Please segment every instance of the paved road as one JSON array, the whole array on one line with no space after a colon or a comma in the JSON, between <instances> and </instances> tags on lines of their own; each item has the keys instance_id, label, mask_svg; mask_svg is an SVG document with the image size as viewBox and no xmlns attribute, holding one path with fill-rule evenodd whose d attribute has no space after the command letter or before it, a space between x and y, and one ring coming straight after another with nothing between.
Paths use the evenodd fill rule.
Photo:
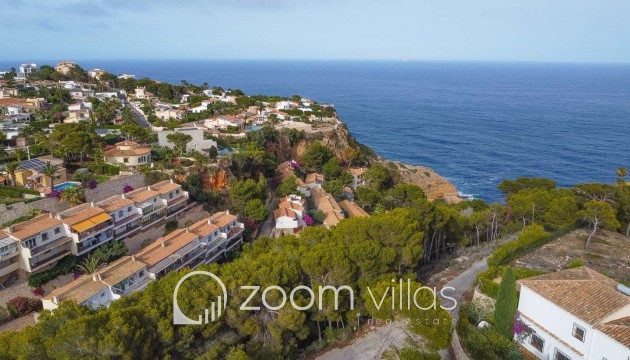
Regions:
<instances>
[{"instance_id":1,"label":"paved road","mask_svg":"<svg viewBox=\"0 0 630 360\"><path fill-rule=\"evenodd\" d=\"M487 261L487 257L486 257L472 264L471 267L466 270L445 284L445 287L451 287L455 289L445 293L447 296L457 300L457 307L449 312L454 320L458 319L459 306L466 291L475 285L478 274L488 269ZM444 306L448 307L452 306L452 300L444 299L440 296L440 301L444 301Z\"/></svg>"},{"instance_id":2,"label":"paved road","mask_svg":"<svg viewBox=\"0 0 630 360\"><path fill-rule=\"evenodd\" d=\"M355 339L349 344L343 347L338 348L334 348L327 352L322 354L315 359L320 360L343 360L347 359L358 360L365 360L380 359L382 352L392 345L399 347L404 347L406 338L413 335L406 331L406 326L401 326L399 322L395 322L393 325L377 327L360 337ZM459 311L459 303L461 302L466 291L475 285L477 275L488 268L486 260L488 258L484 258L472 264L470 268L466 270L444 285L456 289L449 292L444 291L446 295L457 300L457 307L449 312L453 318L457 320ZM440 352L442 359L454 359L452 351L446 350ZM452 307L452 300L440 299L445 307Z\"/></svg>"},{"instance_id":3,"label":"paved road","mask_svg":"<svg viewBox=\"0 0 630 360\"><path fill-rule=\"evenodd\" d=\"M139 126L146 128L151 129L151 126L146 117L141 111L131 104L131 103L127 102L129 105L130 110L134 113L136 122Z\"/></svg>"}]
</instances>

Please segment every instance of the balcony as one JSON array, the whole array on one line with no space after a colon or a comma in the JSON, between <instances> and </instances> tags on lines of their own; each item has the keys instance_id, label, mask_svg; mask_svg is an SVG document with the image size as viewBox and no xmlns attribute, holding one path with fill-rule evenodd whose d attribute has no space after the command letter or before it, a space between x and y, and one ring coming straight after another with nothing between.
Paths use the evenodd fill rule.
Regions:
<instances>
[{"instance_id":1,"label":"balcony","mask_svg":"<svg viewBox=\"0 0 630 360\"><path fill-rule=\"evenodd\" d=\"M118 228L131 222L135 220L137 220L141 218L141 215L137 213L130 216L128 216L120 220L115 221L114 228Z\"/></svg>"},{"instance_id":2,"label":"balcony","mask_svg":"<svg viewBox=\"0 0 630 360\"><path fill-rule=\"evenodd\" d=\"M109 220L105 222L97 225L93 227L79 233L78 232L79 238L79 240L82 240L88 237L103 231L104 230L113 226L113 224L114 224L112 220Z\"/></svg>"},{"instance_id":3,"label":"balcony","mask_svg":"<svg viewBox=\"0 0 630 360\"><path fill-rule=\"evenodd\" d=\"M50 250L66 243L71 241L72 239L69 237L61 237L61 238L33 248L29 250L32 257L47 250Z\"/></svg>"},{"instance_id":4,"label":"balcony","mask_svg":"<svg viewBox=\"0 0 630 360\"><path fill-rule=\"evenodd\" d=\"M71 253L70 250L65 250L51 255L34 261L33 262L32 258L30 262L31 272L33 272L40 269L44 266L52 263L53 262L57 261Z\"/></svg>"},{"instance_id":5,"label":"balcony","mask_svg":"<svg viewBox=\"0 0 630 360\"><path fill-rule=\"evenodd\" d=\"M81 254L104 243L111 241L113 238L113 232L108 235L103 233L102 234L98 234L93 240L79 243L77 249L78 254Z\"/></svg>"}]
</instances>

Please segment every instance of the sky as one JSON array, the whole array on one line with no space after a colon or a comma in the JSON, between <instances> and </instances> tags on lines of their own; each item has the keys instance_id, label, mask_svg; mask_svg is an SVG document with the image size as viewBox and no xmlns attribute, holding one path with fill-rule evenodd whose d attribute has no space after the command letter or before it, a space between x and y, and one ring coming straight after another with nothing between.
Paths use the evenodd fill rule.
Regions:
<instances>
[{"instance_id":1,"label":"sky","mask_svg":"<svg viewBox=\"0 0 630 360\"><path fill-rule=\"evenodd\" d=\"M17 60L22 61L47 59L66 60L99 59L275 59L450 60L583 62L630 62L630 0L312 0L0 0L0 60Z\"/></svg>"}]
</instances>

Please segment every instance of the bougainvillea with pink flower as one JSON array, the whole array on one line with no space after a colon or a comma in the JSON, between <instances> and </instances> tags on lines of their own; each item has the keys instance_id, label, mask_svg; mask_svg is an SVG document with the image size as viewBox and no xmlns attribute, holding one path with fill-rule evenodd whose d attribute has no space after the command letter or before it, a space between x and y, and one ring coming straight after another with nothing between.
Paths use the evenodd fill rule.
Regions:
<instances>
[{"instance_id":1,"label":"bougainvillea with pink flower","mask_svg":"<svg viewBox=\"0 0 630 360\"><path fill-rule=\"evenodd\" d=\"M312 226L314 222L313 218L310 216L306 214L304 214L303 219L306 225L308 226Z\"/></svg>"},{"instance_id":2,"label":"bougainvillea with pink flower","mask_svg":"<svg viewBox=\"0 0 630 360\"><path fill-rule=\"evenodd\" d=\"M126 193L133 191L134 189L131 185L127 184L125 184L123 188L123 192Z\"/></svg>"},{"instance_id":3,"label":"bougainvillea with pink flower","mask_svg":"<svg viewBox=\"0 0 630 360\"><path fill-rule=\"evenodd\" d=\"M93 179L87 182L87 187L90 189L94 189L96 188L98 184L96 180Z\"/></svg>"},{"instance_id":4,"label":"bougainvillea with pink flower","mask_svg":"<svg viewBox=\"0 0 630 360\"><path fill-rule=\"evenodd\" d=\"M50 198L55 198L60 199L61 191L55 190L54 189L50 191L46 196Z\"/></svg>"},{"instance_id":5,"label":"bougainvillea with pink flower","mask_svg":"<svg viewBox=\"0 0 630 360\"><path fill-rule=\"evenodd\" d=\"M531 327L530 327L521 319L520 314L518 311L515 313L514 328L514 333L516 336L516 341L521 342L525 339L530 336L533 331Z\"/></svg>"}]
</instances>

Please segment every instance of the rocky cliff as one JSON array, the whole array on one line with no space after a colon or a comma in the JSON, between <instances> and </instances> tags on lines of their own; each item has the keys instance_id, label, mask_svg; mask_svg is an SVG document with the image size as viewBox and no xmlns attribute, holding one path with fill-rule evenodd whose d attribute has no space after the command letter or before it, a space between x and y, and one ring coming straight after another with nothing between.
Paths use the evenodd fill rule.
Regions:
<instances>
[{"instance_id":1,"label":"rocky cliff","mask_svg":"<svg viewBox=\"0 0 630 360\"><path fill-rule=\"evenodd\" d=\"M347 164L357 152L365 155L370 162L389 162L379 156L370 148L357 142L344 123L340 122L332 127L306 133L302 139L293 141L287 133L280 132L275 140L266 142L266 149L275 154L279 162L294 160L299 160L310 143L317 141L329 147L342 162ZM449 203L457 203L464 200L459 197L457 189L446 179L428 167L407 165L399 162L394 162L400 174L399 182L421 186L430 201L442 199Z\"/></svg>"}]
</instances>

